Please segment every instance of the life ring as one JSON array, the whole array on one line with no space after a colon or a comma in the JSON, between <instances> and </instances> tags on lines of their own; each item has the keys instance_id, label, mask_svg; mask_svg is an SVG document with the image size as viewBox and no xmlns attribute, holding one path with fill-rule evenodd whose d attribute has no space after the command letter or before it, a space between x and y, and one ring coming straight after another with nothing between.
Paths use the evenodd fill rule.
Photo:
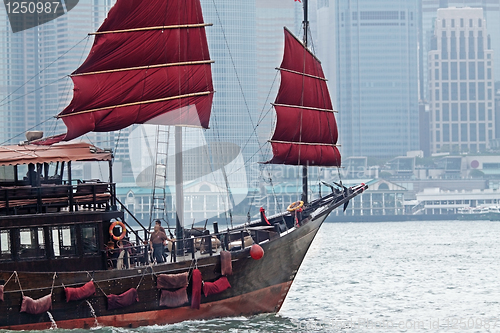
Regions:
<instances>
[{"instance_id":1,"label":"life ring","mask_svg":"<svg viewBox=\"0 0 500 333\"><path fill-rule=\"evenodd\" d=\"M109 233L112 238L116 241L122 240L125 236L127 231L125 226L123 222L119 221L112 222L109 228ZM120 226L122 229L122 231L119 237L115 236L113 232L114 227L117 227L115 226Z\"/></svg>"},{"instance_id":2,"label":"life ring","mask_svg":"<svg viewBox=\"0 0 500 333\"><path fill-rule=\"evenodd\" d=\"M287 211L292 212L298 209L303 207L304 203L303 201L297 201L292 203L288 206Z\"/></svg>"}]
</instances>

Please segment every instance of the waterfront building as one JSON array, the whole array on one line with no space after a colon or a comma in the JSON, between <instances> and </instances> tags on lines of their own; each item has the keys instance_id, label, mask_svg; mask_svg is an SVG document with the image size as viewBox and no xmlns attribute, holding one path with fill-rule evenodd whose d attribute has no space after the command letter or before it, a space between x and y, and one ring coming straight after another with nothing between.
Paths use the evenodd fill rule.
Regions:
<instances>
[{"instance_id":1,"label":"waterfront building","mask_svg":"<svg viewBox=\"0 0 500 333\"><path fill-rule=\"evenodd\" d=\"M500 204L500 191L497 189L476 189L471 191L459 190L450 191L436 187L434 188L427 188L416 195L419 209L413 214L443 215L450 214L457 214L466 209L478 207L486 207Z\"/></svg>"},{"instance_id":2,"label":"waterfront building","mask_svg":"<svg viewBox=\"0 0 500 333\"><path fill-rule=\"evenodd\" d=\"M490 45L482 8L447 8L438 10L432 48L428 55L429 101L430 114L431 152L482 152L489 148L489 142L495 138L494 89L493 64L493 52Z\"/></svg>"},{"instance_id":3,"label":"waterfront building","mask_svg":"<svg viewBox=\"0 0 500 333\"><path fill-rule=\"evenodd\" d=\"M373 179L363 182L370 187L361 195L352 199L345 211L340 210L336 210L331 213L330 219L333 220L340 217L360 216L371 217L376 216L401 215L405 215L404 205L407 189L399 185L383 179ZM347 180L346 184L350 184Z\"/></svg>"}]
</instances>

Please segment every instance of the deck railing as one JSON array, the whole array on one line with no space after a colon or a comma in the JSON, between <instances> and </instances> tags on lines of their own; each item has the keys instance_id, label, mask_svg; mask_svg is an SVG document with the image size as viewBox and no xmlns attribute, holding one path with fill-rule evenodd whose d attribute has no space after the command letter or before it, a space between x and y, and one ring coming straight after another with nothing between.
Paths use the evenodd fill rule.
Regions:
<instances>
[{"instance_id":1,"label":"deck railing","mask_svg":"<svg viewBox=\"0 0 500 333\"><path fill-rule=\"evenodd\" d=\"M64 184L57 185L53 184L43 184L39 187L27 186L16 186L0 187L0 214L11 215L42 213L52 210L61 211L61 210L76 211L84 209L100 210L101 209L109 209L112 204L113 193L115 193L115 184L96 181L87 181L85 182L80 182L76 185Z\"/></svg>"}]
</instances>

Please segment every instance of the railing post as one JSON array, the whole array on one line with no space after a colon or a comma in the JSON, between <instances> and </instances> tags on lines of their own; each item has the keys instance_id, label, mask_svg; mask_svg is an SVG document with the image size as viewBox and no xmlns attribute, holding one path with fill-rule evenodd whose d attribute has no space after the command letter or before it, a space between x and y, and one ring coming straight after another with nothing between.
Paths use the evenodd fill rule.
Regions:
<instances>
[{"instance_id":1,"label":"railing post","mask_svg":"<svg viewBox=\"0 0 500 333\"><path fill-rule=\"evenodd\" d=\"M73 192L72 180L71 165L71 161L68 161L68 171L67 169L68 175L68 182L70 187L69 194L69 211L72 212L74 211L74 207Z\"/></svg>"},{"instance_id":2,"label":"railing post","mask_svg":"<svg viewBox=\"0 0 500 333\"><path fill-rule=\"evenodd\" d=\"M280 235L280 231L281 233L279 223L274 223L274 231L279 235Z\"/></svg>"},{"instance_id":3,"label":"railing post","mask_svg":"<svg viewBox=\"0 0 500 333\"><path fill-rule=\"evenodd\" d=\"M41 187L37 187L36 189L37 193L37 210L36 208L37 213L41 213L42 211L42 202L41 191Z\"/></svg>"},{"instance_id":4,"label":"railing post","mask_svg":"<svg viewBox=\"0 0 500 333\"><path fill-rule=\"evenodd\" d=\"M212 238L210 234L207 236L206 236L208 239L207 244L208 242L208 247L209 255L211 256L213 255L212 248Z\"/></svg>"},{"instance_id":5,"label":"railing post","mask_svg":"<svg viewBox=\"0 0 500 333\"><path fill-rule=\"evenodd\" d=\"M226 232L224 239L224 245L223 243L225 250L229 250L228 246L229 240L229 232Z\"/></svg>"},{"instance_id":6,"label":"railing post","mask_svg":"<svg viewBox=\"0 0 500 333\"><path fill-rule=\"evenodd\" d=\"M92 187L93 201L93 205L94 209L93 210L95 211L97 207L96 206L96 184L93 184Z\"/></svg>"},{"instance_id":7,"label":"railing post","mask_svg":"<svg viewBox=\"0 0 500 333\"><path fill-rule=\"evenodd\" d=\"M195 251L196 253L195 244L195 238L191 238L191 247L192 255L192 259L195 259Z\"/></svg>"},{"instance_id":8,"label":"railing post","mask_svg":"<svg viewBox=\"0 0 500 333\"><path fill-rule=\"evenodd\" d=\"M9 215L10 215L9 210L10 210L9 207L9 199L8 190L4 190L5 194L6 206L6 214Z\"/></svg>"},{"instance_id":9,"label":"railing post","mask_svg":"<svg viewBox=\"0 0 500 333\"><path fill-rule=\"evenodd\" d=\"M245 247L244 235L244 231L242 230L240 231L241 245L241 246L242 251Z\"/></svg>"},{"instance_id":10,"label":"railing post","mask_svg":"<svg viewBox=\"0 0 500 333\"><path fill-rule=\"evenodd\" d=\"M176 250L176 240L172 241L172 250L171 254L172 256L173 262L176 262L177 257Z\"/></svg>"},{"instance_id":11,"label":"railing post","mask_svg":"<svg viewBox=\"0 0 500 333\"><path fill-rule=\"evenodd\" d=\"M148 263L149 265L149 247L148 238L146 232L148 231L144 230L144 237L145 241L143 242L144 248L144 258L146 266Z\"/></svg>"}]
</instances>

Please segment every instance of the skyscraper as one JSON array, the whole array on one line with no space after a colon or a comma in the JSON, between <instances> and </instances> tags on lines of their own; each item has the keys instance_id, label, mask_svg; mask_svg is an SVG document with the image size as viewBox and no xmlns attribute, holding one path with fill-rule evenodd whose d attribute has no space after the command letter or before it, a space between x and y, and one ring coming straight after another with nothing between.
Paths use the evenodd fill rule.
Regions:
<instances>
[{"instance_id":1,"label":"skyscraper","mask_svg":"<svg viewBox=\"0 0 500 333\"><path fill-rule=\"evenodd\" d=\"M417 149L419 144L418 130L417 45L418 9L417 2L409 0L395 2L388 0L375 1L361 0L331 0L329 6L335 3L335 31L337 51L336 60L337 102L341 150L342 156L353 156L357 155L389 157L404 154L408 151Z\"/></svg>"},{"instance_id":2,"label":"skyscraper","mask_svg":"<svg viewBox=\"0 0 500 333\"><path fill-rule=\"evenodd\" d=\"M335 39L336 23L334 18L337 16L335 10L336 6L333 0L319 0L317 3L316 22L318 26L316 30L317 34L314 38L315 42L314 48L319 59L321 59L323 69L328 82L329 89L334 108L337 108L337 100L336 96L337 90L336 74L337 52L337 45Z\"/></svg>"},{"instance_id":3,"label":"skyscraper","mask_svg":"<svg viewBox=\"0 0 500 333\"><path fill-rule=\"evenodd\" d=\"M210 124L211 130L206 132L207 142L221 141L230 142L236 144L241 148L245 161L258 161L258 139L253 127L257 122L258 116L256 98L257 94L256 55L255 45L256 41L256 4L255 0L245 1L222 0L218 1L206 0L201 0L204 18L205 22L214 24L206 29L211 59L215 60L212 70L215 91Z\"/></svg>"},{"instance_id":4,"label":"skyscraper","mask_svg":"<svg viewBox=\"0 0 500 333\"><path fill-rule=\"evenodd\" d=\"M494 53L488 45L486 23L482 8L443 8L437 10L437 16L434 35L428 55L429 100L431 116L431 152L468 152L485 151L489 141L495 138L494 88L493 61Z\"/></svg>"},{"instance_id":5,"label":"skyscraper","mask_svg":"<svg viewBox=\"0 0 500 333\"><path fill-rule=\"evenodd\" d=\"M422 68L422 86L428 87L427 53L431 48L431 40L434 35L434 25L437 15L438 8L458 7L457 8L463 7L482 8L487 30L491 36L491 47L494 51L494 63L500 63L500 1L496 0L421 0L422 12L422 29L421 36L422 40L420 42L422 50L421 54L420 65ZM494 75L497 81L500 79L500 66L496 66ZM428 89L422 90L422 97L428 100Z\"/></svg>"},{"instance_id":6,"label":"skyscraper","mask_svg":"<svg viewBox=\"0 0 500 333\"><path fill-rule=\"evenodd\" d=\"M8 23L8 17L4 12L0 17L0 37L2 45L0 55L1 70L5 72L0 78L0 111L4 117L2 132L4 141L16 143L25 139L23 133L27 130L32 128L44 131L45 135L53 135L66 131L61 121L56 122L53 116L57 115L71 100L73 87L68 75L79 66L86 57L92 41L87 34L96 30L105 17L113 1L109 0L81 0L75 8L56 19L36 27L21 32L13 33ZM94 134L92 140L105 140Z\"/></svg>"},{"instance_id":7,"label":"skyscraper","mask_svg":"<svg viewBox=\"0 0 500 333\"><path fill-rule=\"evenodd\" d=\"M271 104L274 100L278 91L279 81L279 73L275 68L279 67L283 54L284 40L283 27L286 26L290 29L295 29L295 6L293 1L271 0L256 0L256 53L257 61L256 65L257 77L257 111L262 114L262 118L264 118L259 126L258 131L260 142L263 144L270 139L272 132L272 120L275 116L274 110L270 110Z\"/></svg>"}]
</instances>

